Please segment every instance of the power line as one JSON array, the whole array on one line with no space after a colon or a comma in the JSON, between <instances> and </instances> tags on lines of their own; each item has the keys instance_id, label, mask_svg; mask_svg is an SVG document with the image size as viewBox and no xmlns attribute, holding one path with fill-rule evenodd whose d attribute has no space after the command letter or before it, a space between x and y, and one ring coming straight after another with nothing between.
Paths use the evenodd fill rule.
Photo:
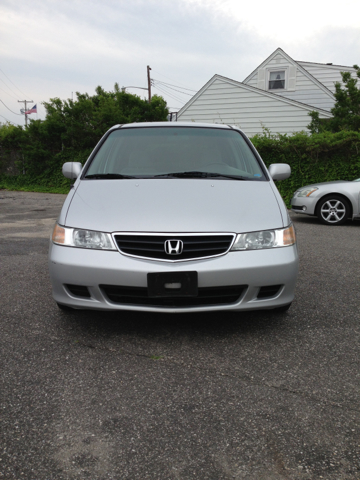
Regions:
<instances>
[{"instance_id":1,"label":"power line","mask_svg":"<svg viewBox=\"0 0 360 480\"><path fill-rule=\"evenodd\" d=\"M0 86L0 90L1 90L8 95L13 98L17 100L17 97L15 97L2 88Z\"/></svg>"},{"instance_id":2,"label":"power line","mask_svg":"<svg viewBox=\"0 0 360 480\"><path fill-rule=\"evenodd\" d=\"M167 76L157 71L153 73L159 74L159 75L169 79L176 82L177 81L173 78ZM190 89L189 89L183 86L180 87L185 89L192 90Z\"/></svg>"},{"instance_id":3,"label":"power line","mask_svg":"<svg viewBox=\"0 0 360 480\"><path fill-rule=\"evenodd\" d=\"M151 79L155 82L161 85L165 88L167 88L176 91L185 95L193 96L194 95L189 93L170 87L172 86L167 86L171 84L166 84L163 82L153 79Z\"/></svg>"},{"instance_id":4,"label":"power line","mask_svg":"<svg viewBox=\"0 0 360 480\"><path fill-rule=\"evenodd\" d=\"M159 90L179 102L183 103L183 100L180 98L169 92L165 90L161 87L159 86L155 86L154 84L154 88L158 89Z\"/></svg>"},{"instance_id":5,"label":"power line","mask_svg":"<svg viewBox=\"0 0 360 480\"><path fill-rule=\"evenodd\" d=\"M177 98L165 91L160 89L160 91L162 94L166 94L167 95L172 99L180 103L184 103L179 99Z\"/></svg>"},{"instance_id":6,"label":"power line","mask_svg":"<svg viewBox=\"0 0 360 480\"><path fill-rule=\"evenodd\" d=\"M163 85L157 83L153 83L153 86L156 88L169 95L170 95L174 96L172 97L180 101L183 101L183 99L176 94L175 94L171 91L169 91L169 87L167 87ZM171 88L170 88L170 90L175 90Z\"/></svg>"},{"instance_id":7,"label":"power line","mask_svg":"<svg viewBox=\"0 0 360 480\"><path fill-rule=\"evenodd\" d=\"M15 91L8 85L7 84L4 80L0 78L0 81L4 83L8 89L16 95L17 95Z\"/></svg>"},{"instance_id":8,"label":"power line","mask_svg":"<svg viewBox=\"0 0 360 480\"><path fill-rule=\"evenodd\" d=\"M20 116L22 115L14 112L8 107L7 106L0 98L0 102L12 113L16 115L20 115Z\"/></svg>"},{"instance_id":9,"label":"power line","mask_svg":"<svg viewBox=\"0 0 360 480\"><path fill-rule=\"evenodd\" d=\"M193 92L196 93L196 90L191 89L183 87L177 85L169 84L165 82L163 82L159 80L154 80L164 85L180 88L182 88L184 90L188 90Z\"/></svg>"},{"instance_id":10,"label":"power line","mask_svg":"<svg viewBox=\"0 0 360 480\"><path fill-rule=\"evenodd\" d=\"M22 125L12 122L2 115L0 115L0 116L6 120L8 122L15 125L21 126Z\"/></svg>"},{"instance_id":11,"label":"power line","mask_svg":"<svg viewBox=\"0 0 360 480\"><path fill-rule=\"evenodd\" d=\"M172 92L170 92L167 90L162 86L154 85L155 86L153 87L158 89L167 95L168 95L172 98L183 104L186 101Z\"/></svg>"},{"instance_id":12,"label":"power line","mask_svg":"<svg viewBox=\"0 0 360 480\"><path fill-rule=\"evenodd\" d=\"M1 68L0 70L3 74L15 87L20 92L26 97L29 96L27 95L18 88L12 81L5 73Z\"/></svg>"}]
</instances>

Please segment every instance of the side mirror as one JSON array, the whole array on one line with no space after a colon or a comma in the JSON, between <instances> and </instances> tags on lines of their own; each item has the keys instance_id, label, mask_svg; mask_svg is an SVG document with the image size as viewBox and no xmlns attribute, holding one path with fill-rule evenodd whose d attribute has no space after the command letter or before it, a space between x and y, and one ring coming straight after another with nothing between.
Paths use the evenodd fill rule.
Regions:
<instances>
[{"instance_id":1,"label":"side mirror","mask_svg":"<svg viewBox=\"0 0 360 480\"><path fill-rule=\"evenodd\" d=\"M283 180L289 178L291 174L291 167L287 164L271 164L269 168L269 173L273 180Z\"/></svg>"},{"instance_id":2,"label":"side mirror","mask_svg":"<svg viewBox=\"0 0 360 480\"><path fill-rule=\"evenodd\" d=\"M71 179L75 179L80 175L82 168L82 164L79 162L67 162L63 164L62 171L63 175L67 178Z\"/></svg>"}]
</instances>

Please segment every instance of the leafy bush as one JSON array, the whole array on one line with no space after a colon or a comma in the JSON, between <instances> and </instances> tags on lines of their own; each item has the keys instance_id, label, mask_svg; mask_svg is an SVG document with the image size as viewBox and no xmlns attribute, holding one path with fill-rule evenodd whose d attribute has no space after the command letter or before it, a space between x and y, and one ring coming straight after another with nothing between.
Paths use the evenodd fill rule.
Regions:
<instances>
[{"instance_id":1,"label":"leafy bush","mask_svg":"<svg viewBox=\"0 0 360 480\"><path fill-rule=\"evenodd\" d=\"M50 191L68 193L70 182L62 176L61 169L62 164L68 161L80 161L83 165L89 155L104 133L113 125L133 122L156 121L163 121L167 119L168 111L165 100L161 97L155 95L150 102L128 93L120 91L116 83L113 92L106 92L100 87L96 88L94 97L87 94L76 93L76 100L62 100L55 98L44 104L47 112L45 120L30 120L29 125L26 129L8 124L0 126L0 188L19 189L34 191ZM11 175L17 166L18 175Z\"/></svg>"},{"instance_id":2,"label":"leafy bush","mask_svg":"<svg viewBox=\"0 0 360 480\"><path fill-rule=\"evenodd\" d=\"M288 163L291 167L292 173L290 178L277 183L278 188L285 202L289 206L294 191L302 186L318 182L324 182L342 179L347 180L352 180L360 177L360 132L342 131L335 133L325 131L310 136L304 132L295 134L291 136L283 135L272 135L268 133L254 136L252 141L267 166L273 163Z\"/></svg>"}]
</instances>

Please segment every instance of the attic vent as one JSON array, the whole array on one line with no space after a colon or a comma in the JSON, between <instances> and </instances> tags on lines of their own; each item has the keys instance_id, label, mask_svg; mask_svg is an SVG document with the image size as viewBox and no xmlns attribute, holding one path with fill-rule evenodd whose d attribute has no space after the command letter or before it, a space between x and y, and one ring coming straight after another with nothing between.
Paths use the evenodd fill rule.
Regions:
<instances>
[{"instance_id":1,"label":"attic vent","mask_svg":"<svg viewBox=\"0 0 360 480\"><path fill-rule=\"evenodd\" d=\"M261 68L258 71L257 88L265 90L265 69Z\"/></svg>"}]
</instances>

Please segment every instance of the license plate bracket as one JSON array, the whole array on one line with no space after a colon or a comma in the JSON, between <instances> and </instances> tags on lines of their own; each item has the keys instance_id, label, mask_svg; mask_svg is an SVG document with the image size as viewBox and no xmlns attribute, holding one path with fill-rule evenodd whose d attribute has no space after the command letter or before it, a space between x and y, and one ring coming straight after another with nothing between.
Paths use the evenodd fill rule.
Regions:
<instances>
[{"instance_id":1,"label":"license plate bracket","mask_svg":"<svg viewBox=\"0 0 360 480\"><path fill-rule=\"evenodd\" d=\"M148 290L148 297L196 297L198 294L198 275L197 271L190 271L188 272L172 272L150 273L147 274Z\"/></svg>"}]
</instances>

